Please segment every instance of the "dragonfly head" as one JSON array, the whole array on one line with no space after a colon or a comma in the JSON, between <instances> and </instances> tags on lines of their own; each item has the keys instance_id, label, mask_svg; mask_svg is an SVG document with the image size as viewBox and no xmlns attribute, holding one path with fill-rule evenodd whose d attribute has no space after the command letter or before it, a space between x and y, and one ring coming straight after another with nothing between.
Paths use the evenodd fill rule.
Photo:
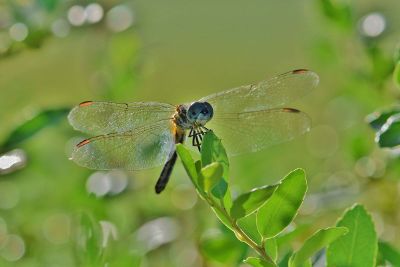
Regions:
<instances>
[{"instance_id":1,"label":"dragonfly head","mask_svg":"<svg viewBox=\"0 0 400 267\"><path fill-rule=\"evenodd\" d=\"M204 126L213 116L213 109L211 105L207 102L193 102L189 107L187 111L187 118L190 123L199 125Z\"/></svg>"}]
</instances>

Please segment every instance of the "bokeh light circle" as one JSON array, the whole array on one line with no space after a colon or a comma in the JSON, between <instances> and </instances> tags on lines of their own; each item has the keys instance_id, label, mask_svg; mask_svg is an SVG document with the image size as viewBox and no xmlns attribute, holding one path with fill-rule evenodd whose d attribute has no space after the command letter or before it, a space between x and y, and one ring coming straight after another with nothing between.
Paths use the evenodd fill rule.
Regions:
<instances>
[{"instance_id":1,"label":"bokeh light circle","mask_svg":"<svg viewBox=\"0 0 400 267\"><path fill-rule=\"evenodd\" d=\"M1 257L8 261L13 262L17 261L22 258L26 250L24 241L20 236L12 234L7 236L7 240L4 245L0 252Z\"/></svg>"},{"instance_id":2,"label":"bokeh light circle","mask_svg":"<svg viewBox=\"0 0 400 267\"><path fill-rule=\"evenodd\" d=\"M123 5L118 5L109 10L106 17L106 23L109 29L115 32L120 32L126 30L133 24L134 18L132 11L127 6Z\"/></svg>"},{"instance_id":3,"label":"bokeh light circle","mask_svg":"<svg viewBox=\"0 0 400 267\"><path fill-rule=\"evenodd\" d=\"M373 12L373 13L368 14L361 19L361 33L366 36L371 37L376 37L382 34L384 31L386 27L386 21L385 17L381 14L377 12Z\"/></svg>"},{"instance_id":4,"label":"bokeh light circle","mask_svg":"<svg viewBox=\"0 0 400 267\"><path fill-rule=\"evenodd\" d=\"M51 26L51 30L54 35L61 38L65 37L69 34L70 30L70 26L66 20L62 19L57 19L59 20L54 21Z\"/></svg>"},{"instance_id":5,"label":"bokeh light circle","mask_svg":"<svg viewBox=\"0 0 400 267\"><path fill-rule=\"evenodd\" d=\"M97 3L90 3L85 9L85 13L87 22L92 23L92 24L95 23L99 22L103 17L104 13L104 11L101 5Z\"/></svg>"},{"instance_id":6,"label":"bokeh light circle","mask_svg":"<svg viewBox=\"0 0 400 267\"><path fill-rule=\"evenodd\" d=\"M23 23L16 23L12 25L9 30L9 34L12 39L19 42L24 40L27 38L29 31L27 26Z\"/></svg>"},{"instance_id":7,"label":"bokeh light circle","mask_svg":"<svg viewBox=\"0 0 400 267\"><path fill-rule=\"evenodd\" d=\"M79 26L83 25L86 19L86 15L84 7L77 5L73 6L68 10L68 20L72 26Z\"/></svg>"}]
</instances>

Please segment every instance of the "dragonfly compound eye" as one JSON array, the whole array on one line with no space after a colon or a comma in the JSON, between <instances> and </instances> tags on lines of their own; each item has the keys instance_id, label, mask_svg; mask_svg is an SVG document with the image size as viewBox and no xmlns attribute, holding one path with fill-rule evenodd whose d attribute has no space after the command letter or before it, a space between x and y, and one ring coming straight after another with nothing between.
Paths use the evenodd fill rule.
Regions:
<instances>
[{"instance_id":1,"label":"dragonfly compound eye","mask_svg":"<svg viewBox=\"0 0 400 267\"><path fill-rule=\"evenodd\" d=\"M212 104L210 104L207 102L202 103L204 104L204 108L207 112L203 114L207 114L210 120L213 116L213 109L211 105Z\"/></svg>"},{"instance_id":2,"label":"dragonfly compound eye","mask_svg":"<svg viewBox=\"0 0 400 267\"><path fill-rule=\"evenodd\" d=\"M201 112L202 108L202 104L198 102L195 102L191 104L188 110L188 115L193 117L194 116L198 115Z\"/></svg>"},{"instance_id":3,"label":"dragonfly compound eye","mask_svg":"<svg viewBox=\"0 0 400 267\"><path fill-rule=\"evenodd\" d=\"M210 104L206 102L195 102L190 105L190 106L188 110L188 114L187 116L189 121L193 123L195 122L203 125L212 118L213 112L212 108Z\"/></svg>"}]
</instances>

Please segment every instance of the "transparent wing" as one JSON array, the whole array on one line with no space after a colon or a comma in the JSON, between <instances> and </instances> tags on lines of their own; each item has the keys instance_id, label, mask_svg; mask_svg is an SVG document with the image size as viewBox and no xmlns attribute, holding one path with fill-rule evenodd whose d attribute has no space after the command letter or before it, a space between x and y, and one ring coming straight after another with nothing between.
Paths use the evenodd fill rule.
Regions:
<instances>
[{"instance_id":1,"label":"transparent wing","mask_svg":"<svg viewBox=\"0 0 400 267\"><path fill-rule=\"evenodd\" d=\"M227 114L214 118L206 126L214 131L221 139L229 155L232 156L244 153L255 152L269 146L290 140L297 136L309 131L311 122L309 117L306 114L295 109L285 108L274 109Z\"/></svg>"},{"instance_id":2,"label":"transparent wing","mask_svg":"<svg viewBox=\"0 0 400 267\"><path fill-rule=\"evenodd\" d=\"M70 124L77 130L91 134L98 135L116 132L126 132L142 126L154 123L172 117L175 110L174 105L154 102L119 103L86 101L80 104L72 109L68 116Z\"/></svg>"},{"instance_id":3,"label":"transparent wing","mask_svg":"<svg viewBox=\"0 0 400 267\"><path fill-rule=\"evenodd\" d=\"M293 71L279 75L269 80L259 82L258 84L247 85L236 88L211 95L203 98L198 101L208 101L213 107L215 116L224 113L240 112L260 110L282 107L286 103L288 103L300 97L305 95L318 84L319 78L317 74L308 70L295 70Z\"/></svg>"},{"instance_id":4,"label":"transparent wing","mask_svg":"<svg viewBox=\"0 0 400 267\"><path fill-rule=\"evenodd\" d=\"M174 139L172 133L172 124L170 120L164 120L152 125L140 127L134 130L97 136L89 139L84 140L75 147L72 154L72 160L79 165L92 169L96 169L101 170L123 168L129 170L136 170L145 169L161 165L166 162L174 146Z\"/></svg>"}]
</instances>

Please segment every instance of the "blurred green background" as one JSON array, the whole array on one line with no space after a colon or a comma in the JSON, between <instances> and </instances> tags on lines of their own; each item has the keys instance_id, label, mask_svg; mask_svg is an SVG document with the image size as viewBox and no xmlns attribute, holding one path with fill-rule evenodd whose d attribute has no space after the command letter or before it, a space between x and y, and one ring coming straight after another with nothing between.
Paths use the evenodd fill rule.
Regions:
<instances>
[{"instance_id":1,"label":"blurred green background","mask_svg":"<svg viewBox=\"0 0 400 267\"><path fill-rule=\"evenodd\" d=\"M84 136L70 128L66 118L66 110L85 100L103 100L127 102L154 101L176 104L191 101L212 93L261 80L298 68L312 69L320 75L320 86L308 96L288 106L299 108L309 114L313 121L313 129L307 134L287 143L269 148L261 152L231 159L232 191L237 194L258 186L275 182L291 170L300 167L306 169L310 190L295 224L304 225L305 232L332 225L343 210L356 202L363 203L371 213L379 238L400 248L400 219L399 150L380 149L374 142L374 133L364 119L368 114L394 104L400 93L392 78L394 64L399 58L400 2L395 0L373 1L260 1L146 1L2 0L0 5L0 143L5 144L1 152L16 156L22 162L10 167L0 165L0 266L103 266L106 261L111 266L237 266L247 253L246 248L222 227L210 210L197 196L179 161L165 192L157 196L152 188L162 168L136 172L97 172L81 168L68 159L71 147ZM229 236L228 241L214 242L221 235ZM19 127L33 118L27 126Z\"/></svg>"}]
</instances>

